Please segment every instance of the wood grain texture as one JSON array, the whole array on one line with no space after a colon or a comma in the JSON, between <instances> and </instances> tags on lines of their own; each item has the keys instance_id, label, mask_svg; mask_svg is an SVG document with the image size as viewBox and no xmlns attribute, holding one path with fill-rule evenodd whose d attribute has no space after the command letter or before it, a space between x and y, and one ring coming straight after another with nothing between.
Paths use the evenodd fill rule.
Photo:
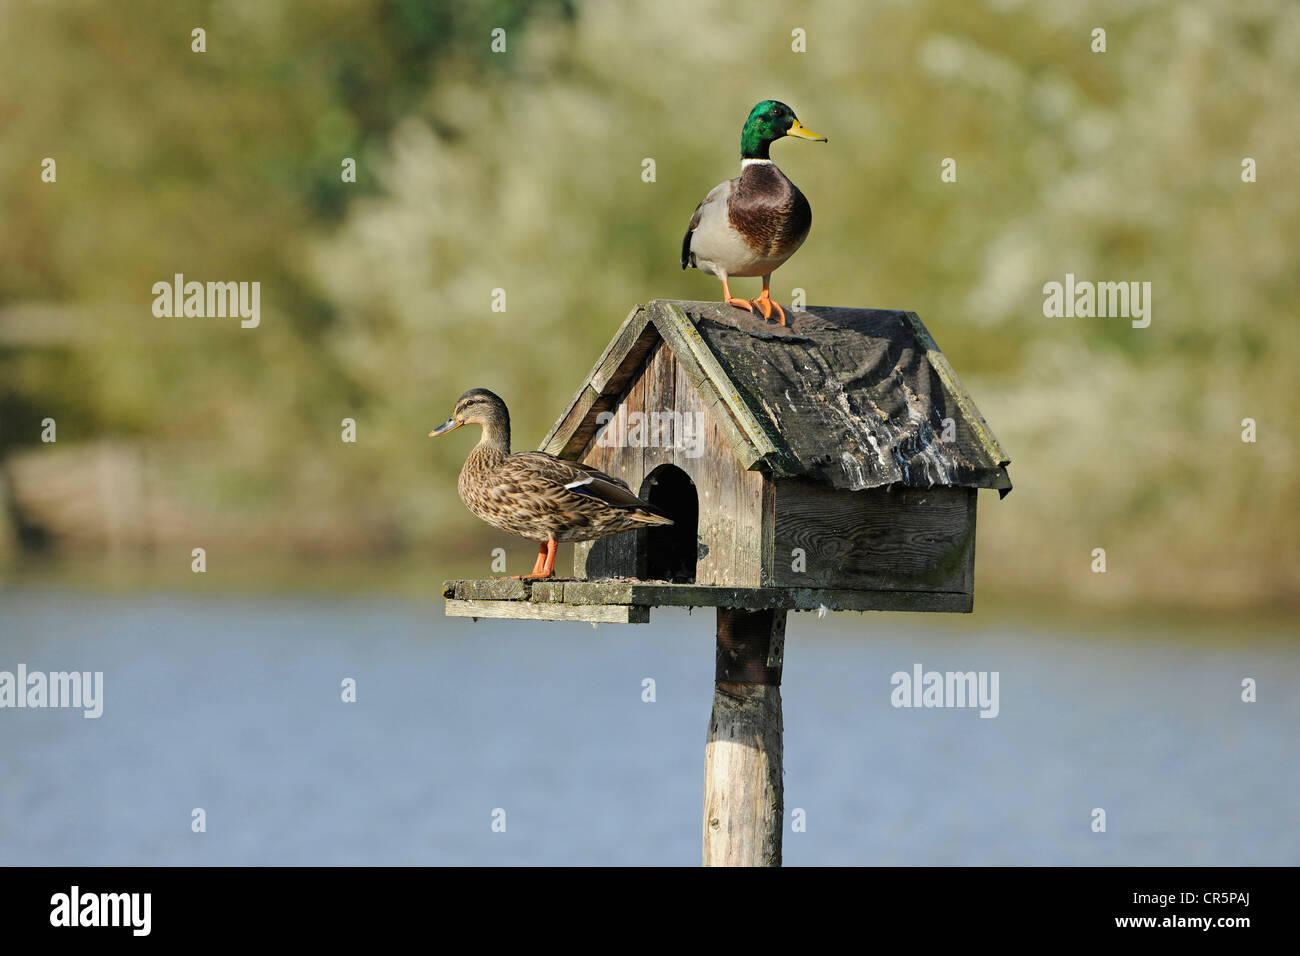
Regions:
<instances>
[{"instance_id":1,"label":"wood grain texture","mask_svg":"<svg viewBox=\"0 0 1300 956\"><path fill-rule=\"evenodd\" d=\"M656 300L651 305L652 319L660 335L671 350L687 379L713 414L731 452L742 468L749 469L762 459L776 455L777 451L766 432L745 403L688 316L676 303Z\"/></svg>"},{"instance_id":2,"label":"wood grain texture","mask_svg":"<svg viewBox=\"0 0 1300 956\"><path fill-rule=\"evenodd\" d=\"M613 410L654 415L670 412L699 424L697 447L691 447L675 434L656 436L667 443L590 441L578 459L626 481L642 498L650 495L645 480L658 466L671 465L681 469L694 483L699 500L696 583L717 586L758 586L762 581L762 518L763 474L743 469L732 452L728 429L735 430L714 394L697 387L665 342L657 340L650 345L643 360ZM575 576L588 578L639 577L645 573L645 532L612 536L575 549Z\"/></svg>"},{"instance_id":3,"label":"wood grain texture","mask_svg":"<svg viewBox=\"0 0 1300 956\"><path fill-rule=\"evenodd\" d=\"M780 327L721 303L655 300L633 310L545 441L544 449L572 458L594 430L591 418L608 408L625 380L632 378L653 334L669 343L689 381L708 403L715 403L729 444L743 469L761 467L778 477L805 477L849 491L903 484L921 489L937 485L1010 489L1006 454L916 314L889 310L809 307L791 315L788 327ZM577 406L590 400L586 386L598 393L584 415Z\"/></svg>"},{"instance_id":4,"label":"wood grain texture","mask_svg":"<svg viewBox=\"0 0 1300 956\"><path fill-rule=\"evenodd\" d=\"M968 518L970 533L970 542L969 555L965 561L962 590L973 595L974 589L975 549L977 516L978 510L978 491L972 489L967 498ZM999 490L1000 497L1004 497L1007 492Z\"/></svg>"},{"instance_id":5,"label":"wood grain texture","mask_svg":"<svg viewBox=\"0 0 1300 956\"><path fill-rule=\"evenodd\" d=\"M777 328L716 304L656 300L631 312L553 433L566 455L622 478L644 498L646 477L665 463L680 468L692 479L699 496L697 584L719 587L794 587L818 590L919 591L968 596L973 587L975 485L1007 489L1003 452L915 314L881 310L819 309L799 314L788 328ZM696 458L680 447L631 442L615 447L596 442L596 415L621 412L702 416L704 453ZM574 574L589 579L646 577L647 534L636 531L576 546ZM956 411L956 441L940 441L937 428L949 412ZM926 603L967 610L969 601L944 597ZM794 548L805 552L807 565L802 573L792 567ZM864 602L873 608L892 602L872 595Z\"/></svg>"},{"instance_id":6,"label":"wood grain texture","mask_svg":"<svg viewBox=\"0 0 1300 956\"><path fill-rule=\"evenodd\" d=\"M820 609L850 611L914 611L968 613L973 607L973 596L968 592L885 590L860 590L778 587L760 588L711 586L631 581L585 580L526 582L509 579L444 581L443 596L450 599L491 601L496 600L587 605L635 605L645 607L728 607L755 610L770 608L811 611Z\"/></svg>"},{"instance_id":7,"label":"wood grain texture","mask_svg":"<svg viewBox=\"0 0 1300 956\"><path fill-rule=\"evenodd\" d=\"M951 365L917 314L913 312L903 313L909 326L927 351L927 357L937 374L951 393L963 416L963 424L973 432L977 440L982 444L992 460L1002 466L1001 473L994 478L992 486L998 489L1003 497L1012 488L1004 466L1010 463L1009 457L998 441L983 416L958 378Z\"/></svg>"},{"instance_id":8,"label":"wood grain texture","mask_svg":"<svg viewBox=\"0 0 1300 956\"><path fill-rule=\"evenodd\" d=\"M649 322L650 312L642 307L633 316L633 320L624 325L597 364L590 377L590 385L603 395L618 394L624 390L650 350L659 339L659 334Z\"/></svg>"},{"instance_id":9,"label":"wood grain texture","mask_svg":"<svg viewBox=\"0 0 1300 956\"><path fill-rule=\"evenodd\" d=\"M492 578L488 579L455 580L444 581L442 595L449 599L474 600L528 600L530 595L530 583L516 578Z\"/></svg>"},{"instance_id":10,"label":"wood grain texture","mask_svg":"<svg viewBox=\"0 0 1300 956\"><path fill-rule=\"evenodd\" d=\"M577 605L520 601L466 601L446 600L446 616L495 619L510 619L540 621L576 621L598 623L648 623L650 610L646 607L633 605Z\"/></svg>"},{"instance_id":11,"label":"wood grain texture","mask_svg":"<svg viewBox=\"0 0 1300 956\"><path fill-rule=\"evenodd\" d=\"M568 443L555 450L544 447L540 450L563 457L570 448L580 448L588 441L595 430L595 416L600 410L592 411L602 396L588 384L576 395L571 407L559 426L571 436Z\"/></svg>"},{"instance_id":12,"label":"wood grain texture","mask_svg":"<svg viewBox=\"0 0 1300 956\"><path fill-rule=\"evenodd\" d=\"M973 581L975 489L957 488L908 489L902 488L843 491L800 479L775 482L774 565L773 581L777 586L969 592ZM801 572L794 567L794 549L803 550L807 568Z\"/></svg>"},{"instance_id":13,"label":"wood grain texture","mask_svg":"<svg viewBox=\"0 0 1300 956\"><path fill-rule=\"evenodd\" d=\"M715 689L706 745L703 832L703 865L708 866L781 866L784 812L782 772L783 760L783 717L780 687L771 685L717 683Z\"/></svg>"}]
</instances>

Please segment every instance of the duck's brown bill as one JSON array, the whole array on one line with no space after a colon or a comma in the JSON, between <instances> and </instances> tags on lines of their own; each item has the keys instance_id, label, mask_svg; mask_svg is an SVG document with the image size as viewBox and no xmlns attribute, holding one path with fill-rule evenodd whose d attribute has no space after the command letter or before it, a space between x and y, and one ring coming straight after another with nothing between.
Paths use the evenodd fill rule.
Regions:
<instances>
[{"instance_id":1,"label":"duck's brown bill","mask_svg":"<svg viewBox=\"0 0 1300 956\"><path fill-rule=\"evenodd\" d=\"M462 426L463 422L459 421L453 416L430 432L428 437L436 437L447 433Z\"/></svg>"}]
</instances>

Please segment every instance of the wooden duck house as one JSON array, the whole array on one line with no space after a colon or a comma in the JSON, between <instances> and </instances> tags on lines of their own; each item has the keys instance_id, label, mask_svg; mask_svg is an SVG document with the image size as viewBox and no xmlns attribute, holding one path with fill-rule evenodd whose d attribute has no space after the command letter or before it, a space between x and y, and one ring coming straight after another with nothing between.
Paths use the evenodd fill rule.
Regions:
<instances>
[{"instance_id":1,"label":"wooden duck house","mask_svg":"<svg viewBox=\"0 0 1300 956\"><path fill-rule=\"evenodd\" d=\"M783 609L968 611L972 608L977 489L1011 490L1003 450L917 315L904 311L824 308L793 312L787 328L722 304L656 300L633 310L540 446L543 450L614 474L674 519L674 526L629 532L577 545L573 581L462 581L446 583L449 615L643 622L652 606L679 605Z\"/></svg>"},{"instance_id":2,"label":"wooden duck house","mask_svg":"<svg viewBox=\"0 0 1300 956\"><path fill-rule=\"evenodd\" d=\"M761 320L728 305L657 300L633 310L542 444L542 450L607 471L673 519L673 525L630 531L575 546L574 579L445 581L448 615L644 623L652 606L716 606L715 688L705 761L703 858L706 865L780 865L783 827L783 715L780 695L788 610L971 611L973 603L977 490L1009 491L1008 459L917 315L903 311L815 308L794 313L788 327Z\"/></svg>"}]
</instances>

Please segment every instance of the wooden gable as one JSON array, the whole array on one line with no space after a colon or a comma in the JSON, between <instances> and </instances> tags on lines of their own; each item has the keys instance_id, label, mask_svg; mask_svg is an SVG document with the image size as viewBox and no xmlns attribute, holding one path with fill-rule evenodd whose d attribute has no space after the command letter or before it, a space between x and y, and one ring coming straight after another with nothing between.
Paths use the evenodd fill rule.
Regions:
<instances>
[{"instance_id":1,"label":"wooden gable","mask_svg":"<svg viewBox=\"0 0 1300 956\"><path fill-rule=\"evenodd\" d=\"M621 410L630 417L640 414L648 419L671 409L677 421L691 420L691 447L684 447L679 433L664 434L664 428L640 441L600 443L594 431L577 459L625 480L638 494L651 495L644 480L664 464L680 468L691 479L698 493L698 547L694 580L705 585L758 587L765 583L763 569L772 563L763 554L764 501L765 483L763 472L738 467L733 453L734 427L705 392L692 383L690 373L664 341L649 343L612 411ZM645 543L650 532L642 531L609 537L577 546L577 577L645 577Z\"/></svg>"},{"instance_id":2,"label":"wooden gable","mask_svg":"<svg viewBox=\"0 0 1300 956\"><path fill-rule=\"evenodd\" d=\"M540 447L561 457L578 458L597 431L599 413L612 410L656 343L662 341L675 355L681 372L714 415L740 467L763 470L777 478L802 478L851 491L887 486L995 488L1005 495L1012 487L1005 467L1010 461L922 322L914 313L891 310L815 308L793 313L790 327L779 327L722 304L656 300L634 309Z\"/></svg>"}]
</instances>

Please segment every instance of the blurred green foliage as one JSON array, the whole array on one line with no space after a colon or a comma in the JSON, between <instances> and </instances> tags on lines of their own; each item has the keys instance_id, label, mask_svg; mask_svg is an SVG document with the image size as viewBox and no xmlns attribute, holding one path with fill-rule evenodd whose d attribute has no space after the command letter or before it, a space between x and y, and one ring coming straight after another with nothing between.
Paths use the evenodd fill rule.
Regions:
<instances>
[{"instance_id":1,"label":"blurred green foliage","mask_svg":"<svg viewBox=\"0 0 1300 956\"><path fill-rule=\"evenodd\" d=\"M908 308L922 315L1012 457L1013 495L981 508L980 574L1034 593L1213 603L1295 600L1300 579L1293 374L1298 362L1300 195L1293 183L1300 146L1300 6L1286 0L1069 4L778 2L417 3L412 0L225 0L190 7L158 2L109 4L17 2L0 9L0 44L9 76L0 97L0 455L37 443L41 417L58 417L61 443L125 435L148 445L170 493L223 523L286 515L305 524L342 517L399 548L479 548L488 538L455 498L455 475L470 438L424 439L466 387L490 386L512 406L517 447L534 446L633 304L651 298L718 298L717 281L677 267L679 241L694 204L716 183L737 173L739 126L757 99L781 98L830 144L778 143L773 156L810 197L815 221L807 244L773 281L782 302L799 286L812 304ZM261 281L263 324L152 317L150 286L179 272L188 278ZM1118 319L1044 319L1042 285L1070 272L1080 279L1153 283L1153 324L1141 331ZM34 303L66 316L75 333L36 345L4 338L4 315ZM1088 572L1092 548L1108 549L1109 573ZM343 417L358 420L358 445L338 441ZM40 183L42 157L58 159L58 184ZM339 181L344 156L358 159L358 183ZM957 159L957 183L939 181L942 158ZM207 53L189 51L193 27L207 29ZM1244 417L1258 421L1258 443L1239 440ZM1258 161L1258 183L1240 181L1245 156ZM1095 26L1107 29L1107 52L1090 51ZM791 52L793 29L807 31L807 53ZM495 27L507 31L506 53L490 51ZM507 290L507 312L490 311L495 288ZM656 160L656 182L642 182L643 159Z\"/></svg>"}]
</instances>

